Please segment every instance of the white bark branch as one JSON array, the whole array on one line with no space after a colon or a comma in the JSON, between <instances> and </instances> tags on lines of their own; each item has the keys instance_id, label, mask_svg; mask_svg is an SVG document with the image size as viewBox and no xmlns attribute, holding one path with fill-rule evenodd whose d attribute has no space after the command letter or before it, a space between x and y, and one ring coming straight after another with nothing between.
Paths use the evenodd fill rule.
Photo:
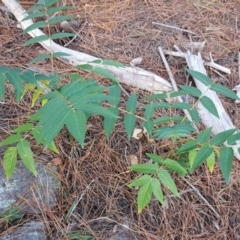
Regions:
<instances>
[{"instance_id":1,"label":"white bark branch","mask_svg":"<svg viewBox=\"0 0 240 240\"><path fill-rule=\"evenodd\" d=\"M94 66L100 66L112 72L119 81L128 85L153 92L170 91L172 90L172 86L169 82L157 75L143 69L137 67L133 67L119 68L118 67L101 65L89 63L90 62L99 59L95 57L84 53L83 53L66 48L61 46L50 40L39 42L49 53L61 52L66 53L71 55L69 56L59 57L59 59L71 65L76 66L88 63ZM29 20L21 22L28 15L26 12L18 2L14 0L1 0L5 5L21 24L21 27L23 30L33 24L32 20ZM45 35L41 30L36 29L34 30L27 33L33 37Z\"/></svg>"}]
</instances>

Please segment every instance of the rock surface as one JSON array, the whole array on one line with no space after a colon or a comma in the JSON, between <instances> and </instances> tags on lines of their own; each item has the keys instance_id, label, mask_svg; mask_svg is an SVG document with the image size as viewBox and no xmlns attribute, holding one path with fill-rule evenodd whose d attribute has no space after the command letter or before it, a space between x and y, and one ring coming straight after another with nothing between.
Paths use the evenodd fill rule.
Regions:
<instances>
[{"instance_id":1,"label":"rock surface","mask_svg":"<svg viewBox=\"0 0 240 240\"><path fill-rule=\"evenodd\" d=\"M24 199L24 201L21 201L21 213L24 214L28 212L33 213L39 212L37 206L42 204L46 207L52 207L56 202L56 195L55 191L58 187L57 181L51 173L48 167L42 163L36 163L36 169L38 173L37 177L33 176L25 167L22 162L18 162L15 170L11 179L7 182L4 172L2 168L0 170L0 212L1 212L19 199Z\"/></svg>"},{"instance_id":2,"label":"rock surface","mask_svg":"<svg viewBox=\"0 0 240 240\"><path fill-rule=\"evenodd\" d=\"M0 240L43 240L47 239L47 237L44 231L44 224L41 223L36 221L30 221L19 227L13 232L9 234L3 235L5 236L0 237Z\"/></svg>"}]
</instances>

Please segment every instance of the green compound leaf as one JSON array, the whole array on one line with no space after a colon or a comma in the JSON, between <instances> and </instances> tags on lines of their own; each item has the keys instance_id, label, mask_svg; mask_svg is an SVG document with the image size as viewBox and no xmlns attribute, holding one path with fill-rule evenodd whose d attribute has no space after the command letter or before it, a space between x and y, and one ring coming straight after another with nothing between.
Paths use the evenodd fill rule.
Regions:
<instances>
[{"instance_id":1,"label":"green compound leaf","mask_svg":"<svg viewBox=\"0 0 240 240\"><path fill-rule=\"evenodd\" d=\"M155 162L161 164L165 163L164 162L164 158L158 155L152 154L147 153L146 155Z\"/></svg>"},{"instance_id":2,"label":"green compound leaf","mask_svg":"<svg viewBox=\"0 0 240 240\"><path fill-rule=\"evenodd\" d=\"M228 184L230 180L230 176L232 168L233 161L234 155L233 150L232 148L223 146L220 150L219 161L221 171L225 180L226 184Z\"/></svg>"},{"instance_id":3,"label":"green compound leaf","mask_svg":"<svg viewBox=\"0 0 240 240\"><path fill-rule=\"evenodd\" d=\"M215 155L214 150L208 158L207 157L206 163L207 161L207 166L210 172L212 173L214 169L215 163Z\"/></svg>"},{"instance_id":4,"label":"green compound leaf","mask_svg":"<svg viewBox=\"0 0 240 240\"><path fill-rule=\"evenodd\" d=\"M197 137L196 138L197 142L201 144L205 143L209 138L211 134L212 128L213 127L206 129L199 133Z\"/></svg>"},{"instance_id":5,"label":"green compound leaf","mask_svg":"<svg viewBox=\"0 0 240 240\"><path fill-rule=\"evenodd\" d=\"M192 77L198 80L202 83L207 86L210 86L212 84L212 80L209 77L204 74L203 73L188 69L185 69Z\"/></svg>"},{"instance_id":6,"label":"green compound leaf","mask_svg":"<svg viewBox=\"0 0 240 240\"><path fill-rule=\"evenodd\" d=\"M8 137L1 142L0 143L0 147L3 146L9 145L20 141L21 139L22 141L22 136L18 134L14 134L16 135L12 135Z\"/></svg>"},{"instance_id":7,"label":"green compound leaf","mask_svg":"<svg viewBox=\"0 0 240 240\"><path fill-rule=\"evenodd\" d=\"M163 163L163 166L164 164L167 168L176 172L181 176L183 177L187 174L187 170L175 160L170 159L166 159Z\"/></svg>"},{"instance_id":8,"label":"green compound leaf","mask_svg":"<svg viewBox=\"0 0 240 240\"><path fill-rule=\"evenodd\" d=\"M177 154L178 154L191 151L192 150L197 148L198 146L196 142L197 141L195 141L191 139L188 141L180 147L181 148L177 150Z\"/></svg>"},{"instance_id":9,"label":"green compound leaf","mask_svg":"<svg viewBox=\"0 0 240 240\"><path fill-rule=\"evenodd\" d=\"M40 21L38 22L37 22L31 25L24 30L23 30L22 34L28 33L29 32L35 29L41 28L47 26L47 23L44 21Z\"/></svg>"},{"instance_id":10,"label":"green compound leaf","mask_svg":"<svg viewBox=\"0 0 240 240\"><path fill-rule=\"evenodd\" d=\"M67 128L73 137L80 143L82 148L84 147L84 143L86 131L86 126L87 120L85 115L83 111L79 110L75 111L72 110L68 115L67 119L66 120L66 124Z\"/></svg>"},{"instance_id":11,"label":"green compound leaf","mask_svg":"<svg viewBox=\"0 0 240 240\"><path fill-rule=\"evenodd\" d=\"M30 39L22 44L22 46L27 46L32 44L37 43L48 40L50 38L46 35L43 35L35 37L31 39Z\"/></svg>"},{"instance_id":12,"label":"green compound leaf","mask_svg":"<svg viewBox=\"0 0 240 240\"><path fill-rule=\"evenodd\" d=\"M153 194L160 203L163 204L163 193L161 187L160 181L158 179L154 178L152 178L151 184L152 192Z\"/></svg>"},{"instance_id":13,"label":"green compound leaf","mask_svg":"<svg viewBox=\"0 0 240 240\"><path fill-rule=\"evenodd\" d=\"M128 138L129 139L131 138L136 122L136 116L134 114L128 113L124 115L124 127L126 131Z\"/></svg>"},{"instance_id":14,"label":"green compound leaf","mask_svg":"<svg viewBox=\"0 0 240 240\"><path fill-rule=\"evenodd\" d=\"M105 117L104 120L104 130L107 137L107 139L109 139L111 134L112 133L114 128L117 121L117 118L111 118ZM118 116L119 114L119 109L116 107L109 107L108 110L112 112L114 114Z\"/></svg>"},{"instance_id":15,"label":"green compound leaf","mask_svg":"<svg viewBox=\"0 0 240 240\"><path fill-rule=\"evenodd\" d=\"M218 112L216 107L212 100L208 97L206 96L204 96L200 98L200 101L203 106L212 114L218 118L219 118Z\"/></svg>"},{"instance_id":16,"label":"green compound leaf","mask_svg":"<svg viewBox=\"0 0 240 240\"><path fill-rule=\"evenodd\" d=\"M17 147L18 153L24 164L29 170L31 172L32 172L34 176L37 176L37 173L35 167L33 156L33 154L31 150L29 142L26 140L21 140L17 145Z\"/></svg>"},{"instance_id":17,"label":"green compound leaf","mask_svg":"<svg viewBox=\"0 0 240 240\"><path fill-rule=\"evenodd\" d=\"M17 156L17 148L15 147L10 147L5 151L3 159L3 166L4 170L7 180L10 179L13 173L16 166Z\"/></svg>"},{"instance_id":18,"label":"green compound leaf","mask_svg":"<svg viewBox=\"0 0 240 240\"><path fill-rule=\"evenodd\" d=\"M133 93L128 99L126 105L126 110L129 112L134 113L136 109L137 105L137 97L136 93Z\"/></svg>"},{"instance_id":19,"label":"green compound leaf","mask_svg":"<svg viewBox=\"0 0 240 240\"><path fill-rule=\"evenodd\" d=\"M134 180L128 185L129 187L142 186L147 183L151 181L153 179L148 175L144 175Z\"/></svg>"},{"instance_id":20,"label":"green compound leaf","mask_svg":"<svg viewBox=\"0 0 240 240\"><path fill-rule=\"evenodd\" d=\"M191 95L195 97L200 97L201 95L202 94L200 90L195 87L183 85L179 85L180 88L186 93Z\"/></svg>"},{"instance_id":21,"label":"green compound leaf","mask_svg":"<svg viewBox=\"0 0 240 240\"><path fill-rule=\"evenodd\" d=\"M27 132L33 129L34 127L35 126L31 123L27 123L22 125L21 125L15 129L10 132L15 133L20 133Z\"/></svg>"},{"instance_id":22,"label":"green compound leaf","mask_svg":"<svg viewBox=\"0 0 240 240\"><path fill-rule=\"evenodd\" d=\"M47 10L47 14L49 15L52 14L56 12L68 10L72 9L74 7L68 6L59 6L57 7L48 8ZM46 13L45 14L46 16Z\"/></svg>"},{"instance_id":23,"label":"green compound leaf","mask_svg":"<svg viewBox=\"0 0 240 240\"><path fill-rule=\"evenodd\" d=\"M192 165L192 170L193 170L197 167L201 165L211 154L213 151L213 149L211 147L207 146L202 146L197 153L197 154Z\"/></svg>"},{"instance_id":24,"label":"green compound leaf","mask_svg":"<svg viewBox=\"0 0 240 240\"><path fill-rule=\"evenodd\" d=\"M128 168L134 171L144 173L151 173L149 174L156 173L159 169L159 168L157 164L149 164L145 163L147 164L141 164L129 166Z\"/></svg>"},{"instance_id":25,"label":"green compound leaf","mask_svg":"<svg viewBox=\"0 0 240 240\"><path fill-rule=\"evenodd\" d=\"M221 145L222 144L232 135L236 132L236 129L231 129L229 130L228 130L221 132L214 136L212 138L210 141L210 145L215 146Z\"/></svg>"},{"instance_id":26,"label":"green compound leaf","mask_svg":"<svg viewBox=\"0 0 240 240\"><path fill-rule=\"evenodd\" d=\"M213 83L210 88L212 90L225 96L235 100L240 100L240 99L235 93L235 92L228 88L218 83Z\"/></svg>"},{"instance_id":27,"label":"green compound leaf","mask_svg":"<svg viewBox=\"0 0 240 240\"><path fill-rule=\"evenodd\" d=\"M158 173L158 177L161 183L169 189L175 196L180 197L179 192L178 194L177 188L171 176L168 171L164 169L160 169Z\"/></svg>"},{"instance_id":28,"label":"green compound leaf","mask_svg":"<svg viewBox=\"0 0 240 240\"><path fill-rule=\"evenodd\" d=\"M141 187L139 191L138 192L137 200L138 210L139 215L142 211L147 205L150 201L152 196L152 191L151 182L149 182L147 183Z\"/></svg>"}]
</instances>

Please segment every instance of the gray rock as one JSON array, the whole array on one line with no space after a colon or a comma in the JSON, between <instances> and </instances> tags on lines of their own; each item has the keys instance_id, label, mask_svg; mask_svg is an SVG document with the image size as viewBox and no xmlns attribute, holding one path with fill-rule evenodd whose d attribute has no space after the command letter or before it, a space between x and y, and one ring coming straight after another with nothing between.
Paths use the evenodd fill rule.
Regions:
<instances>
[{"instance_id":1,"label":"gray rock","mask_svg":"<svg viewBox=\"0 0 240 240\"><path fill-rule=\"evenodd\" d=\"M44 231L44 225L40 222L34 221L30 221L19 227L13 232L9 234L3 235L5 236L0 237L0 240L43 240L47 239L47 237Z\"/></svg>"},{"instance_id":2,"label":"gray rock","mask_svg":"<svg viewBox=\"0 0 240 240\"><path fill-rule=\"evenodd\" d=\"M4 172L2 168L0 170L0 212L1 212L19 199L24 199L24 201L21 201L21 214L30 213L38 213L39 211L38 206L42 205L46 208L50 208L55 205L56 201L56 195L55 191L58 187L58 182L50 172L49 167L42 163L36 163L36 169L39 175L36 177L25 167L20 160L17 164L16 169L11 179L7 182ZM19 206L18 202L16 205Z\"/></svg>"}]
</instances>

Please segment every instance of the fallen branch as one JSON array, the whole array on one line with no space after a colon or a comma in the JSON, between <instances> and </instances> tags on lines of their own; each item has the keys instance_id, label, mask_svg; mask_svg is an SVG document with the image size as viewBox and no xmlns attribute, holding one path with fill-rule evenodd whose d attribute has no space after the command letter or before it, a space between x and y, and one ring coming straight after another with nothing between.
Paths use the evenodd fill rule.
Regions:
<instances>
[{"instance_id":1,"label":"fallen branch","mask_svg":"<svg viewBox=\"0 0 240 240\"><path fill-rule=\"evenodd\" d=\"M70 56L64 56L57 58L71 65L76 66L87 63L93 66L99 66L103 68L107 69L112 72L119 81L128 85L141 89L153 92L170 91L172 90L171 84L167 81L159 76L143 69L136 67L129 67L121 68L119 67L102 65L89 63L99 58L83 53L66 48L59 45L49 39L45 41L39 42L48 52L52 54L56 52L60 52L69 54ZM5 5L21 24L21 27L23 30L33 24L32 20L22 21L28 15L26 12L18 2L14 0L1 0ZM45 35L41 30L36 29L27 33L31 36L34 37Z\"/></svg>"},{"instance_id":2,"label":"fallen branch","mask_svg":"<svg viewBox=\"0 0 240 240\"><path fill-rule=\"evenodd\" d=\"M212 127L212 134L215 135L219 133L227 130L237 128L233 124L229 116L225 110L217 94L199 81L198 79L194 78L194 80L196 87L214 102L219 115L219 119L212 114L199 102L197 106L200 117L203 124L206 128ZM202 58L200 53L197 55L192 54L188 50L187 53L183 53L177 46L174 46L177 52L168 51L164 51L165 53L170 55L184 57L186 60L189 69L200 72L207 75L206 69L204 67L204 62ZM239 140L233 148L234 152L234 156L240 161L240 155L237 148L240 148L240 142Z\"/></svg>"}]
</instances>

